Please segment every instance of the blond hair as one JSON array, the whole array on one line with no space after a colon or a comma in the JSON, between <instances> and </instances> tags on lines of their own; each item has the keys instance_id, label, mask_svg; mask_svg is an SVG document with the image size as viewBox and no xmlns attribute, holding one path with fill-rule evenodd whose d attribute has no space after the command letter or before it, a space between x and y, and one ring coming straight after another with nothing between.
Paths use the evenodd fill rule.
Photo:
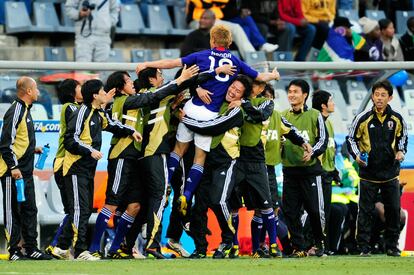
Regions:
<instances>
[{"instance_id":1,"label":"blond hair","mask_svg":"<svg viewBox=\"0 0 414 275\"><path fill-rule=\"evenodd\" d=\"M229 28L223 25L216 25L211 29L210 34L210 39L213 45L217 47L222 47L229 48L232 42L232 36Z\"/></svg>"}]
</instances>

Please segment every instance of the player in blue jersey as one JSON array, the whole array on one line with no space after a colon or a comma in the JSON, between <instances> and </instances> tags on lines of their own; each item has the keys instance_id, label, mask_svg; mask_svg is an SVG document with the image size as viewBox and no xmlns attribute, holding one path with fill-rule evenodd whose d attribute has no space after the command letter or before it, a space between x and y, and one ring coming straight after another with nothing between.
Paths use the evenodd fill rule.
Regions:
<instances>
[{"instance_id":1,"label":"player in blue jersey","mask_svg":"<svg viewBox=\"0 0 414 275\"><path fill-rule=\"evenodd\" d=\"M136 71L138 72L147 67L153 67L162 69L166 69L183 66L198 65L201 71L211 70L212 71L221 66L226 65L228 69L223 73L216 75L214 79L205 82L196 89L197 93L184 105L184 111L188 117L201 121L206 121L215 118L224 100L225 95L229 86L240 72L254 79L266 82L272 80L279 80L279 74L276 69L269 73L259 73L231 53L229 49L232 39L230 31L224 25L215 25L210 32L210 41L211 49L198 52L189 55L178 59L162 60L155 61L138 64ZM169 182L180 160L186 152L189 146L190 141L194 140L196 147L194 161L187 178L184 191L182 195L179 199L179 209L182 214L186 215L187 202L190 201L194 192L197 187L203 173L204 165L206 154L210 150L211 136L206 136L195 133L188 129L184 124L180 123L177 132L177 141L174 149L171 153L168 162Z\"/></svg>"}]
</instances>

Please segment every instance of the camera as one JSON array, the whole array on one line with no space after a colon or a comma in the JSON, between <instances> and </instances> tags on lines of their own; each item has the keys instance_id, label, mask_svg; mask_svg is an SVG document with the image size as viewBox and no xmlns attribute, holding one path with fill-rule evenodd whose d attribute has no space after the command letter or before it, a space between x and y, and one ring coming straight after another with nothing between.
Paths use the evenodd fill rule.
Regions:
<instances>
[{"instance_id":1,"label":"camera","mask_svg":"<svg viewBox=\"0 0 414 275\"><path fill-rule=\"evenodd\" d=\"M94 10L96 6L95 4L91 4L88 0L86 0L82 2L82 10L85 11L90 10Z\"/></svg>"}]
</instances>

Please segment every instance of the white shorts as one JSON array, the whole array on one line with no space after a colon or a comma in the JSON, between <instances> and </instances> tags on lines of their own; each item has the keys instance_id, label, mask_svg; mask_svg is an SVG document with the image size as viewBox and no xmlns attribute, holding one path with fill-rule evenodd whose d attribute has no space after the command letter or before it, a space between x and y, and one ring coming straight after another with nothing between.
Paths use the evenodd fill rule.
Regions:
<instances>
[{"instance_id":1,"label":"white shorts","mask_svg":"<svg viewBox=\"0 0 414 275\"><path fill-rule=\"evenodd\" d=\"M178 142L187 143L194 140L195 145L204 151L209 153L211 144L212 138L211 136L202 135L195 133L189 129L184 124L180 122L178 126L176 138ZM201 121L205 121L210 120L215 118L218 114L217 112L213 112L209 110L204 106L200 106L193 104L192 100L189 100L185 105L183 109L186 115L191 118Z\"/></svg>"}]
</instances>

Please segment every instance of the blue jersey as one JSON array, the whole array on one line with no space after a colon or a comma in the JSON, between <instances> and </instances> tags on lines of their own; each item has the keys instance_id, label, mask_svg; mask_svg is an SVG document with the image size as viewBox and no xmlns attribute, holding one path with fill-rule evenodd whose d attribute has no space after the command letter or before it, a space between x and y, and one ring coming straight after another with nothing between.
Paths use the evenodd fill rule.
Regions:
<instances>
[{"instance_id":1,"label":"blue jersey","mask_svg":"<svg viewBox=\"0 0 414 275\"><path fill-rule=\"evenodd\" d=\"M245 74L253 79L257 78L258 74L259 73L231 53L228 49L224 49L223 50L215 48L213 49L200 51L181 58L182 64L188 67L195 64L199 67L201 72L210 70L211 71L222 65L229 64L236 67L237 70L234 75L219 74L213 79L207 81L199 86L213 93L210 97L212 101L210 104L205 104L197 95L192 98L193 104L200 106L204 105L208 109L214 112L218 112L224 100L228 88L239 73Z\"/></svg>"}]
</instances>

